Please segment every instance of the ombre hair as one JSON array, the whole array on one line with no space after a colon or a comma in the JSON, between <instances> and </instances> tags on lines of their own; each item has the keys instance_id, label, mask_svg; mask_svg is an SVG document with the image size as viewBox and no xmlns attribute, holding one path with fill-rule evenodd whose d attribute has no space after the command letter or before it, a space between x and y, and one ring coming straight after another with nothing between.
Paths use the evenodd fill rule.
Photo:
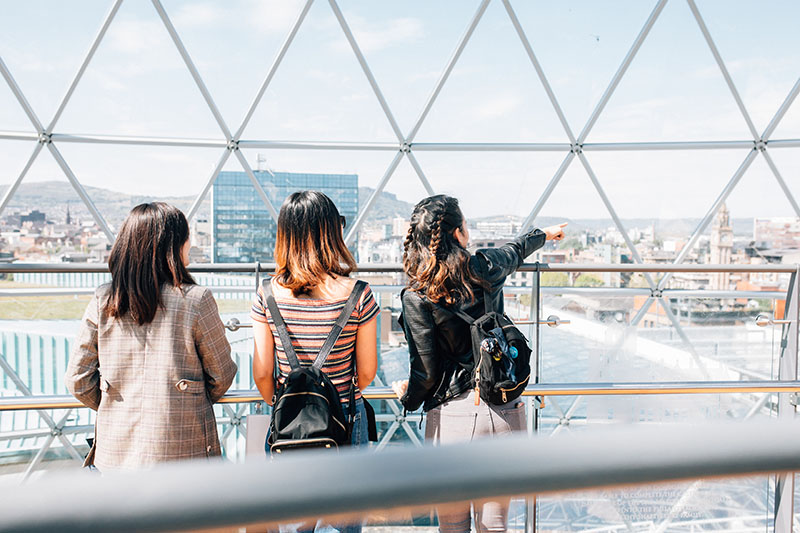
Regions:
<instances>
[{"instance_id":1,"label":"ombre hair","mask_svg":"<svg viewBox=\"0 0 800 533\"><path fill-rule=\"evenodd\" d=\"M187 220L180 210L164 202L142 203L133 208L123 223L110 253L108 264L111 275L111 289L103 308L108 317L120 318L128 314L140 325L152 322L161 303L161 287L167 283L178 288L182 284L196 284L183 263L181 253L182 248L189 238L189 228Z\"/></svg>"},{"instance_id":2,"label":"ombre hair","mask_svg":"<svg viewBox=\"0 0 800 533\"><path fill-rule=\"evenodd\" d=\"M318 191L301 191L291 194L284 202L279 212L275 251L276 268L275 279L280 285L291 290L294 296L309 293L329 275L347 276L356 268L356 262L345 244L342 229L343 219L331 198Z\"/></svg>"},{"instance_id":3,"label":"ombre hair","mask_svg":"<svg viewBox=\"0 0 800 533\"><path fill-rule=\"evenodd\" d=\"M455 237L454 231L463 226L464 218L456 198L444 195L436 195L424 199L417 204L412 212L409 230L404 245L403 266L408 279L408 286L410 290L421 293L433 302L454 305L474 300L474 287L486 288L486 282L474 273L470 264L470 254Z\"/></svg>"}]
</instances>

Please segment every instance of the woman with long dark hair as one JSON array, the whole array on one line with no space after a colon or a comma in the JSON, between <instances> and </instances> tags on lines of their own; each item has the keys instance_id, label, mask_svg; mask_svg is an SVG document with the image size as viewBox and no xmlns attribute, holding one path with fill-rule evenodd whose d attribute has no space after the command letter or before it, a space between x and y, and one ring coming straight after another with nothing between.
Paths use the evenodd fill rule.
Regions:
<instances>
[{"instance_id":1,"label":"woman with long dark hair","mask_svg":"<svg viewBox=\"0 0 800 533\"><path fill-rule=\"evenodd\" d=\"M124 222L112 248L108 263L112 281L98 288L86 309L66 373L66 387L83 404L97 411L95 442L86 461L101 470L134 469L168 461L217 456L222 455L212 406L229 388L237 371L215 301L209 289L198 286L186 268L189 260L189 227L183 212L166 203L154 202L135 206Z\"/></svg>"},{"instance_id":2,"label":"woman with long dark hair","mask_svg":"<svg viewBox=\"0 0 800 533\"><path fill-rule=\"evenodd\" d=\"M343 311L357 280L348 277L357 265L344 241L343 232L345 221L330 198L317 190L292 193L284 202L279 213L275 250L276 272L269 282L269 289L286 324L293 350L301 366L309 366L314 362L335 322ZM370 287L366 286L321 369L336 388L344 413L352 413L352 446L364 446L368 440L367 416L360 392L372 382L377 372L377 317L379 309ZM252 376L265 402L272 404L277 390L285 381L291 370L291 365L272 316L268 309L267 296L259 287L251 312L255 345ZM340 531L361 531L361 525L337 527ZM314 524L305 527L313 531ZM354 383L355 391L350 395Z\"/></svg>"},{"instance_id":3,"label":"woman with long dark hair","mask_svg":"<svg viewBox=\"0 0 800 533\"><path fill-rule=\"evenodd\" d=\"M415 206L404 246L404 270L408 278L407 288L402 292L403 326L410 355L410 379L393 383L394 389L406 409L412 411L422 406L427 413L426 439L436 444L447 444L520 431L526 426L523 401L515 400L499 406L473 400L471 395L475 370L469 324L451 311L460 310L476 319L485 313L484 300L488 298L494 311L503 313L503 286L507 277L519 268L526 257L544 245L545 240L562 240L564 224L530 232L501 247L482 249L471 255L467 250L469 235L465 219L455 198L443 194L423 199ZM507 502L488 502L475 508L474 521L478 531L506 531ZM459 509L450 507L445 514L439 513L439 530L447 533L470 532L470 505Z\"/></svg>"}]
</instances>

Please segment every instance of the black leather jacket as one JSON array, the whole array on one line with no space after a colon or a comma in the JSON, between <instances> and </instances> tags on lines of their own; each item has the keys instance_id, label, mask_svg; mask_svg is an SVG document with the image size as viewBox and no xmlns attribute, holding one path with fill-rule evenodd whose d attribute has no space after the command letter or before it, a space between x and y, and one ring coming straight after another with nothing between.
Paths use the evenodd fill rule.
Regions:
<instances>
[{"instance_id":1,"label":"black leather jacket","mask_svg":"<svg viewBox=\"0 0 800 533\"><path fill-rule=\"evenodd\" d=\"M412 411L422 406L427 411L463 393L472 388L474 369L469 327L465 321L438 307L414 291L404 290L401 296L403 310L401 320L408 346L410 359L410 373L407 393L399 400L407 410ZM486 291L495 311L503 312L504 306L502 290L506 277L516 271L527 256L545 244L545 234L540 230L536 229L504 246L479 250L470 259L474 272L482 273L490 288ZM479 287L475 289L475 301L462 306L462 310L476 319L484 314L485 291Z\"/></svg>"}]
</instances>

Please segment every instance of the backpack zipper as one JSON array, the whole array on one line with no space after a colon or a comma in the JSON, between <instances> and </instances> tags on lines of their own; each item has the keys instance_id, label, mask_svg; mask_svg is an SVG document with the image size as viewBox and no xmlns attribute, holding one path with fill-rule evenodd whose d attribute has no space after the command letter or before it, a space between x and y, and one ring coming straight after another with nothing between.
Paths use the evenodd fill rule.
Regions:
<instances>
[{"instance_id":1,"label":"backpack zipper","mask_svg":"<svg viewBox=\"0 0 800 533\"><path fill-rule=\"evenodd\" d=\"M507 393L515 390L524 385L529 381L530 375L525 378L525 379L518 383L515 387L511 388L500 388L503 403L507 403Z\"/></svg>"}]
</instances>

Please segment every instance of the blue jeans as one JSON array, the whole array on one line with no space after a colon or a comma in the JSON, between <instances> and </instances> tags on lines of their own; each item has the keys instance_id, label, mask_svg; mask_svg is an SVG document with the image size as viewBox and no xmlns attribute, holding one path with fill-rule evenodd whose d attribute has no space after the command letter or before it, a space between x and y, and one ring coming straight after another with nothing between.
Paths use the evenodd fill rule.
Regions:
<instances>
[{"instance_id":1,"label":"blue jeans","mask_svg":"<svg viewBox=\"0 0 800 533\"><path fill-rule=\"evenodd\" d=\"M362 522L347 524L328 524L320 520L313 524L310 522L287 524L281 525L279 529L281 533L361 533L362 529ZM351 444L353 448L358 448L365 447L368 443L368 422L363 402L360 398L356 400L356 408L354 416L351 438ZM349 403L343 403L342 406L346 417L350 414ZM265 442L265 449L269 456L269 449Z\"/></svg>"}]
</instances>

